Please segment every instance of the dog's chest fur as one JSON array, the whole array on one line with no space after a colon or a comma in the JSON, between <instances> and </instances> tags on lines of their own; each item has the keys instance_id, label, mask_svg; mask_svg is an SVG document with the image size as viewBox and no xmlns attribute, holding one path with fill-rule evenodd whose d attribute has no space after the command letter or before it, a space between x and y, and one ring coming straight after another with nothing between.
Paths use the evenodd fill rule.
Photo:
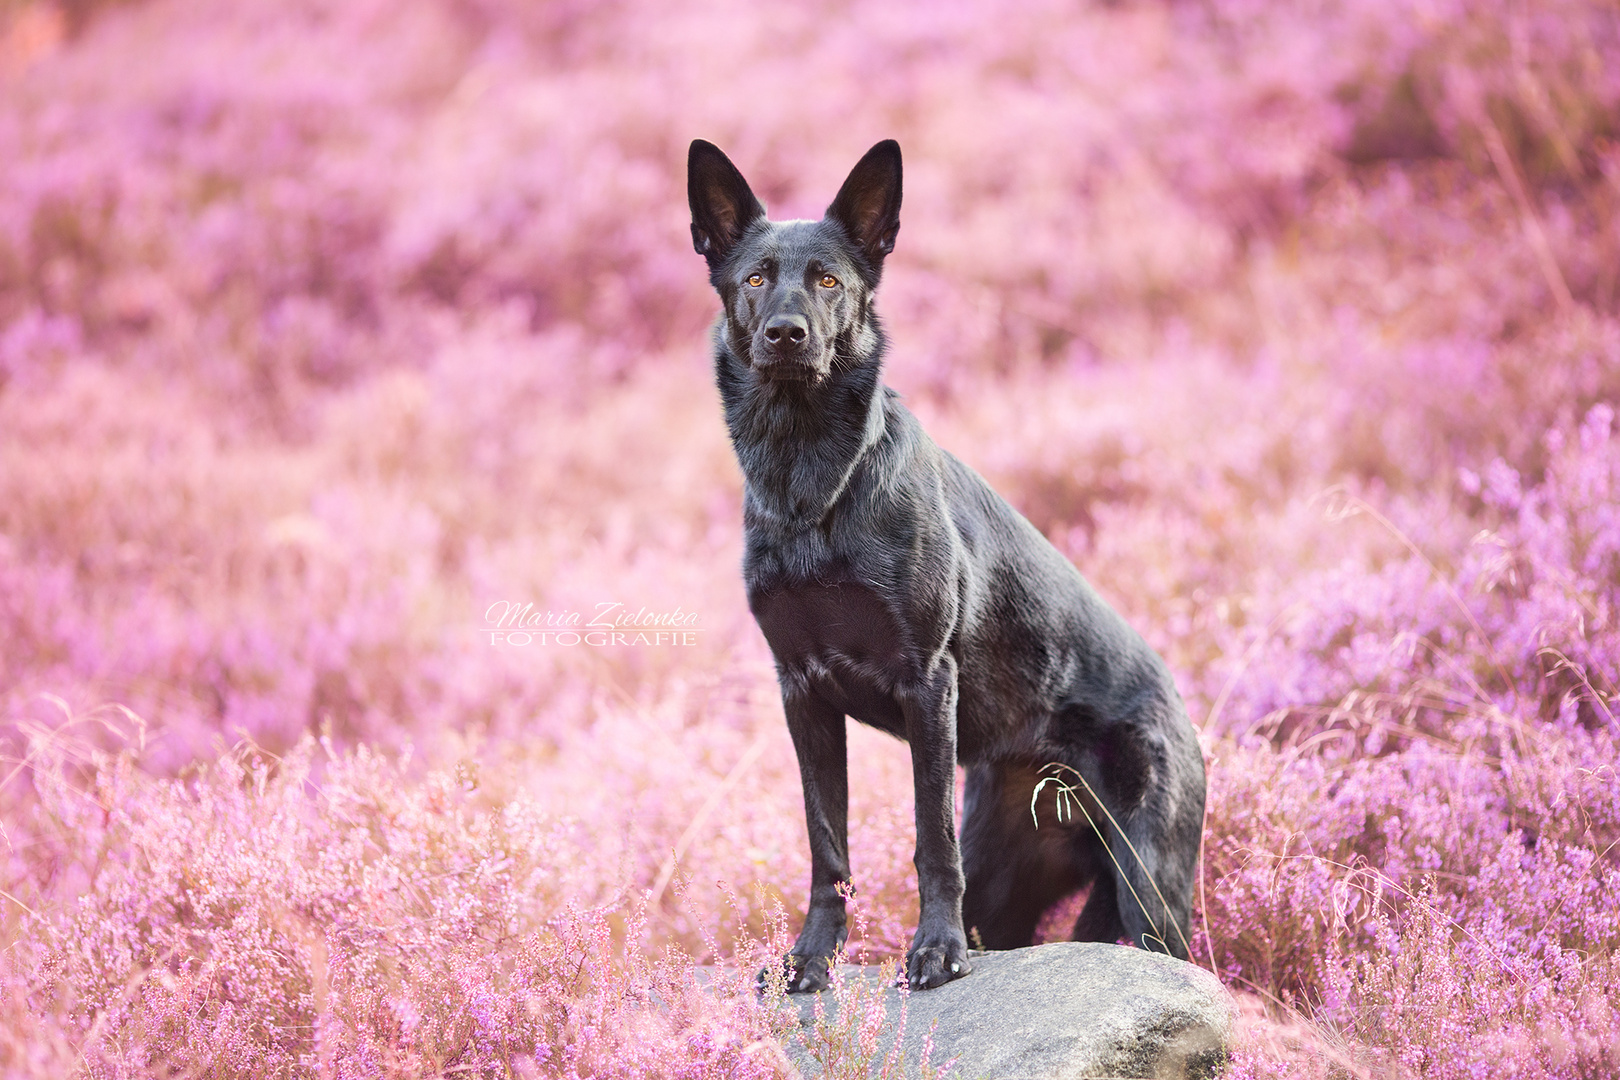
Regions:
<instances>
[{"instance_id":1,"label":"dog's chest fur","mask_svg":"<svg viewBox=\"0 0 1620 1080\"><path fill-rule=\"evenodd\" d=\"M805 583L750 591L750 606L785 675L845 714L895 735L904 735L904 721L893 695L898 676L911 668L906 631L876 590L853 580Z\"/></svg>"},{"instance_id":2,"label":"dog's chest fur","mask_svg":"<svg viewBox=\"0 0 1620 1080\"><path fill-rule=\"evenodd\" d=\"M750 607L786 679L856 719L896 735L904 735L904 723L894 696L896 688L913 680L942 641L920 639L903 599L917 595L916 568L894 558L894 552L869 542L874 521L885 522L887 535L920 539L910 491L893 487L893 465L907 434L871 373L841 373L823 389L727 398L727 413L746 480L744 576ZM722 353L721 368L735 359Z\"/></svg>"}]
</instances>

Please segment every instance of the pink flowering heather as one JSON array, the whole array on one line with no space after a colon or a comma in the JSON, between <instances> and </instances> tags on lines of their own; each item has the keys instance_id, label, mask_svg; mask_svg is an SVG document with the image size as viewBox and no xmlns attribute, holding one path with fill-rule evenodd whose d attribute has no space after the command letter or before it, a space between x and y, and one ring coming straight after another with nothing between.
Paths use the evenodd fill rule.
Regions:
<instances>
[{"instance_id":1,"label":"pink flowering heather","mask_svg":"<svg viewBox=\"0 0 1620 1080\"><path fill-rule=\"evenodd\" d=\"M906 155L905 223L882 290L891 380L942 443L989 477L1169 658L1204 738L1212 781L1193 954L1241 998L1233 1076L1594 1077L1620 1065L1620 21L1597 0L1023 3L960 0L864 5L476 0L13 0L0 10L0 1065L5 1076L784 1076L796 1022L746 985L801 915L809 875L798 780L766 650L741 594L739 484L707 364L712 295L688 238L683 155L691 137L713 139L742 165L775 216L818 215L850 162L879 138L898 137ZM865 957L902 955L916 918L909 761L900 743L852 730L852 844ZM589 619L602 603L684 621L684 639L567 644L490 635L492 612ZM893 1066L870 1001L846 987L846 1021L808 1036L834 1076ZM1042 924L1061 937L1075 897Z\"/></svg>"}]
</instances>

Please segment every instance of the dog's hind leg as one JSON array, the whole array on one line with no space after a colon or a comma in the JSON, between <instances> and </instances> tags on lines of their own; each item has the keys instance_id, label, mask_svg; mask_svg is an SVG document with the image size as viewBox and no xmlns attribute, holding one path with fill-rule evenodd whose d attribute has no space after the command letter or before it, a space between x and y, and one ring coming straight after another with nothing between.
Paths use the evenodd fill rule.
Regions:
<instances>
[{"instance_id":1,"label":"dog's hind leg","mask_svg":"<svg viewBox=\"0 0 1620 1080\"><path fill-rule=\"evenodd\" d=\"M1071 933L1073 941L1116 943L1126 935L1125 927L1121 919L1113 873L1098 875Z\"/></svg>"},{"instance_id":2,"label":"dog's hind leg","mask_svg":"<svg viewBox=\"0 0 1620 1080\"><path fill-rule=\"evenodd\" d=\"M968 770L964 807L962 847L966 886L963 910L970 943L990 949L1008 949L1031 945L1040 917L1054 903L1081 887L1089 876L1088 867L1077 855L1073 823L1060 820L1049 795L1041 799L1039 820L1031 814L1031 799L1041 775L1029 764L1000 764L975 765Z\"/></svg>"},{"instance_id":3,"label":"dog's hind leg","mask_svg":"<svg viewBox=\"0 0 1620 1080\"><path fill-rule=\"evenodd\" d=\"M1200 840L1205 781L1202 758L1191 730L1167 726L1116 731L1108 741L1116 763L1122 758L1140 764L1125 781L1116 771L1112 785L1089 781L1106 802L1088 801L1095 825L1091 841L1100 865L1106 869L1076 927L1076 939L1113 940L1118 930L1141 947L1187 960L1190 948L1192 895ZM1126 741L1136 744L1130 753L1121 752ZM1105 894L1112 893L1112 919Z\"/></svg>"},{"instance_id":4,"label":"dog's hind leg","mask_svg":"<svg viewBox=\"0 0 1620 1080\"><path fill-rule=\"evenodd\" d=\"M1129 844L1113 827L1104 825L1113 859L1108 862L1108 874L1099 875L1098 884L1075 926L1075 940L1115 941L1121 936L1148 950L1189 959L1191 877L1187 870L1163 857L1164 848L1149 830L1140 827L1140 821L1126 821Z\"/></svg>"}]
</instances>

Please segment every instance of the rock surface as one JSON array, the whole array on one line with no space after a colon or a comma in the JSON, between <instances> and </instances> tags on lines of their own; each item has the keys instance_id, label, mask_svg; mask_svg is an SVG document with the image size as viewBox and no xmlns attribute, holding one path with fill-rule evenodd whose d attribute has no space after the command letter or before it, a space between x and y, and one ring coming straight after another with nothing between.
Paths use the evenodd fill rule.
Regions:
<instances>
[{"instance_id":1,"label":"rock surface","mask_svg":"<svg viewBox=\"0 0 1620 1080\"><path fill-rule=\"evenodd\" d=\"M1198 1078L1214 1076L1225 1061L1233 1013L1233 1002L1215 977L1196 966L1161 955L1115 945L1067 942L972 956L973 974L936 989L909 994L905 1003L904 1060L907 1077L919 1076L921 1051L930 1027L935 1024L930 1062L937 1067L955 1057L952 1080L1064 1078ZM861 1001L882 995L886 1018L878 1047L892 1048L903 999L898 987L880 987L876 968L843 967L841 973ZM817 998L824 1013L820 1023L836 1027L837 993L827 992L790 997L812 1042ZM808 1078L823 1071L797 1039L789 1039L788 1055Z\"/></svg>"}]
</instances>

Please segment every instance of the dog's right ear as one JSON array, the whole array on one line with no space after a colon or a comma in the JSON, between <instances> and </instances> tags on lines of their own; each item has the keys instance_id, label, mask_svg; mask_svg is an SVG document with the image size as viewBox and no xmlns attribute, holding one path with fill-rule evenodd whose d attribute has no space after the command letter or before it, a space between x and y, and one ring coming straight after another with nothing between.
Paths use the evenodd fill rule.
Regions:
<instances>
[{"instance_id":1,"label":"dog's right ear","mask_svg":"<svg viewBox=\"0 0 1620 1080\"><path fill-rule=\"evenodd\" d=\"M712 270L720 264L750 224L765 213L743 176L719 148L705 140L695 139L690 145L688 161L688 193L692 218L691 231L695 250L704 256Z\"/></svg>"}]
</instances>

